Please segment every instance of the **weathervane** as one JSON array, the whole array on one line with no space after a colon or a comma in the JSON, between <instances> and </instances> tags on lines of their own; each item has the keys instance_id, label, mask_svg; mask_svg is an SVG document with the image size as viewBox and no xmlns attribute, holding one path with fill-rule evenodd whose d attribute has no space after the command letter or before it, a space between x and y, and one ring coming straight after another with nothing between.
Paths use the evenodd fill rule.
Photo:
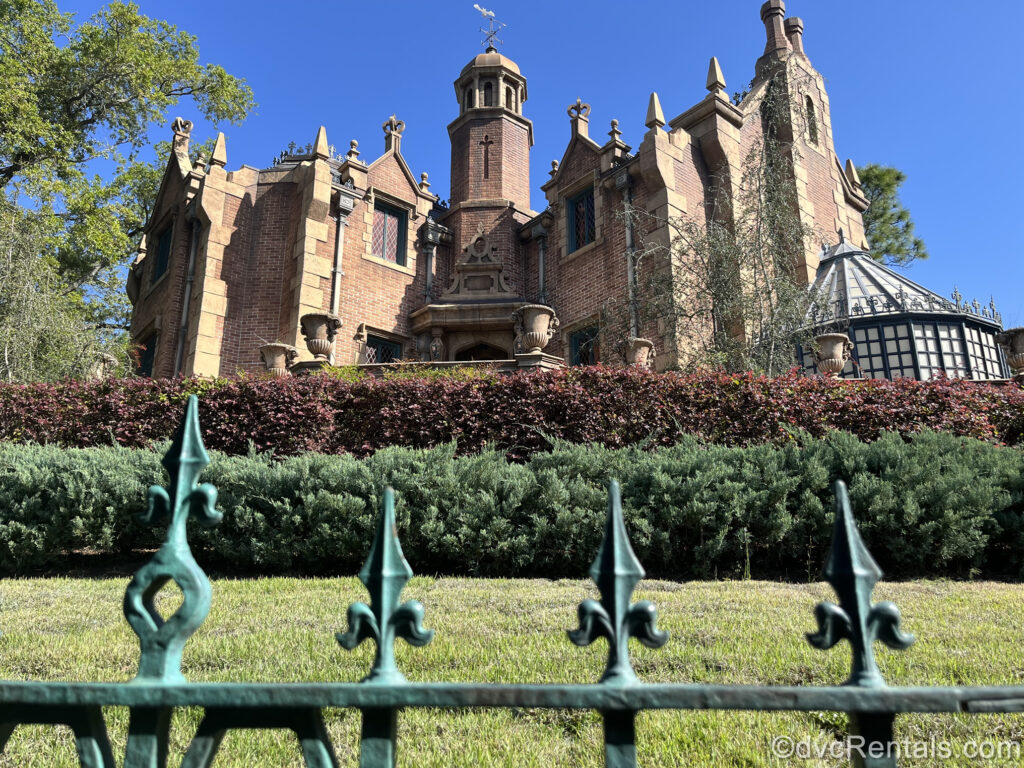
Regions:
<instances>
[{"instance_id":1,"label":"weathervane","mask_svg":"<svg viewBox=\"0 0 1024 768\"><path fill-rule=\"evenodd\" d=\"M494 18L494 12L484 8L478 4L474 4L474 8L488 21L489 26L486 28L481 27L480 31L484 33L486 37L482 44L486 44L488 52L497 51L494 43L503 44L503 41L496 37L499 31L506 26L504 23L496 22Z\"/></svg>"}]
</instances>

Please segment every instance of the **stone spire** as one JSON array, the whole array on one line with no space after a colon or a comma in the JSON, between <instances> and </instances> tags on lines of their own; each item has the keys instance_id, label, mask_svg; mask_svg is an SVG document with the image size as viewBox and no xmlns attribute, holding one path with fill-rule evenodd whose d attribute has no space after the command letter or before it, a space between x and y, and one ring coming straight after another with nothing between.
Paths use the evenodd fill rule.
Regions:
<instances>
[{"instance_id":1,"label":"stone spire","mask_svg":"<svg viewBox=\"0 0 1024 768\"><path fill-rule=\"evenodd\" d=\"M223 132L219 132L215 144L210 161L211 168L216 167L223 168L226 164L226 146L225 137Z\"/></svg>"},{"instance_id":2,"label":"stone spire","mask_svg":"<svg viewBox=\"0 0 1024 768\"><path fill-rule=\"evenodd\" d=\"M313 149L313 153L317 158L326 160L330 159L330 150L327 139L326 131L325 127L321 125L318 130Z\"/></svg>"},{"instance_id":3,"label":"stone spire","mask_svg":"<svg viewBox=\"0 0 1024 768\"><path fill-rule=\"evenodd\" d=\"M710 58L709 69L706 84L706 88L712 95L725 95L726 82L716 56Z\"/></svg>"},{"instance_id":4,"label":"stone spire","mask_svg":"<svg viewBox=\"0 0 1024 768\"><path fill-rule=\"evenodd\" d=\"M666 123L664 115L657 92L652 92L650 96L649 104L645 121L646 127L650 129L658 128L662 128Z\"/></svg>"}]
</instances>

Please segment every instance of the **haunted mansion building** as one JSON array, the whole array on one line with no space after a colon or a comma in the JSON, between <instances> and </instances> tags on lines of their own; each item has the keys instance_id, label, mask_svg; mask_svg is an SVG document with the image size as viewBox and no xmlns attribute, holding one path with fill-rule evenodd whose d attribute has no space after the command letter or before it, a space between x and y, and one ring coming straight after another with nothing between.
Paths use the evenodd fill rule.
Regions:
<instances>
[{"instance_id":1,"label":"haunted mansion building","mask_svg":"<svg viewBox=\"0 0 1024 768\"><path fill-rule=\"evenodd\" d=\"M291 147L268 167L228 170L223 134L208 161L193 165L188 156L190 122L175 120L173 150L126 289L133 305L130 336L142 349L141 372L154 376L218 376L265 369L260 347L291 345L300 363L313 358L302 336L320 337L319 355L337 365L418 361L513 360L519 365L622 363L652 349L657 369L678 365L687 345L671 323L639 321L633 314L618 340L597 339L602 311L611 296L627 306L636 289L632 257L638 237L627 208L649 213L644 241L669 246L670 228L656 223L676 217L699 221L729 214L740 193L743 157L764 135L762 104L769 89L782 89L787 106L779 127L789 146L786 164L803 224L835 242L844 231L846 249L827 255L812 247L797 257L797 279L810 286L825 268L852 322L856 300L847 289L865 271L882 282L878 270L849 255L866 251L862 214L868 205L852 163L836 157L825 83L804 52L802 21L786 17L783 0L768 0L760 11L767 39L749 90L737 104L729 99L717 60L711 59L704 98L668 121L656 94L651 93L642 143L634 150L623 142L615 120L604 138L589 123L590 106L578 100L568 108L570 138L562 156L541 186L547 208L531 211L529 161L534 129L527 110L527 80L516 63L491 47L468 62L453 82L450 196L445 206L430 189L426 172L417 179L401 154L405 123L393 116L383 124L383 153L375 158L353 141L346 155L335 154L322 127L307 148ZM935 334L974 331L982 363L993 355L996 319L958 305ZM908 366L877 365L881 376L917 373L916 355ZM898 338L915 346L912 316ZM909 317L894 293L889 304L894 313Z\"/></svg>"}]
</instances>

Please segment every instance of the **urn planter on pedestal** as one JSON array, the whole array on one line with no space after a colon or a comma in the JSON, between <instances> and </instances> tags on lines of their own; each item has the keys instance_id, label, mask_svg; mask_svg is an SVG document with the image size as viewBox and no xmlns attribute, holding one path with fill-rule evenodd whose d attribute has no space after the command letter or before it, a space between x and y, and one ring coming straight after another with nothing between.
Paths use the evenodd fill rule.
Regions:
<instances>
[{"instance_id":1,"label":"urn planter on pedestal","mask_svg":"<svg viewBox=\"0 0 1024 768\"><path fill-rule=\"evenodd\" d=\"M516 345L522 353L531 354L539 353L547 345L557 329L559 322L552 308L544 305L530 304L519 307L513 314L515 325Z\"/></svg>"},{"instance_id":2,"label":"urn planter on pedestal","mask_svg":"<svg viewBox=\"0 0 1024 768\"><path fill-rule=\"evenodd\" d=\"M1024 378L1024 326L1005 330L998 337L998 341L1003 348L1007 363L1011 369L1014 378Z\"/></svg>"},{"instance_id":3,"label":"urn planter on pedestal","mask_svg":"<svg viewBox=\"0 0 1024 768\"><path fill-rule=\"evenodd\" d=\"M651 340L637 337L632 337L628 340L627 353L627 363L631 366L635 366L645 368L650 367L652 361L654 344Z\"/></svg>"},{"instance_id":4,"label":"urn planter on pedestal","mask_svg":"<svg viewBox=\"0 0 1024 768\"><path fill-rule=\"evenodd\" d=\"M327 361L331 351L336 333L342 323L336 316L324 313L312 313L301 316L300 321L301 330L306 341L307 349L317 360Z\"/></svg>"},{"instance_id":5,"label":"urn planter on pedestal","mask_svg":"<svg viewBox=\"0 0 1024 768\"><path fill-rule=\"evenodd\" d=\"M290 376L288 368L298 355L298 350L292 346L280 343L273 343L260 346L260 352L264 365L274 378L284 378Z\"/></svg>"},{"instance_id":6,"label":"urn planter on pedestal","mask_svg":"<svg viewBox=\"0 0 1024 768\"><path fill-rule=\"evenodd\" d=\"M817 350L815 354L815 360L819 373L837 379L850 358L853 345L847 335L835 333L818 335L815 339Z\"/></svg>"}]
</instances>

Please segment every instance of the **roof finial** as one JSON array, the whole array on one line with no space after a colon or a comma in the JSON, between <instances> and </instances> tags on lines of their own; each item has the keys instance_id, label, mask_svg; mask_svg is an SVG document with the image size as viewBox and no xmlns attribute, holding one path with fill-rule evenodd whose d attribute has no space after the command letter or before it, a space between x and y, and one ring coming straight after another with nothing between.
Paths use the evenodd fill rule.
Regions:
<instances>
[{"instance_id":1,"label":"roof finial","mask_svg":"<svg viewBox=\"0 0 1024 768\"><path fill-rule=\"evenodd\" d=\"M840 227L838 231L839 241L840 244L844 243L845 241L844 231L842 227Z\"/></svg>"},{"instance_id":2,"label":"roof finial","mask_svg":"<svg viewBox=\"0 0 1024 768\"><path fill-rule=\"evenodd\" d=\"M504 23L496 22L494 12L487 9L483 8L478 4L474 4L474 8L488 21L488 28L479 28L485 35L485 39L481 44L487 44L486 52L498 52L494 43L503 44L503 41L496 37L499 31L506 26Z\"/></svg>"},{"instance_id":3,"label":"roof finial","mask_svg":"<svg viewBox=\"0 0 1024 768\"><path fill-rule=\"evenodd\" d=\"M726 84L724 77L717 58L713 56L710 60L708 73L706 83L706 89L713 94L724 91Z\"/></svg>"},{"instance_id":4,"label":"roof finial","mask_svg":"<svg viewBox=\"0 0 1024 768\"><path fill-rule=\"evenodd\" d=\"M646 127L650 129L659 128L663 127L666 123L664 115L657 92L651 92L645 123Z\"/></svg>"}]
</instances>

